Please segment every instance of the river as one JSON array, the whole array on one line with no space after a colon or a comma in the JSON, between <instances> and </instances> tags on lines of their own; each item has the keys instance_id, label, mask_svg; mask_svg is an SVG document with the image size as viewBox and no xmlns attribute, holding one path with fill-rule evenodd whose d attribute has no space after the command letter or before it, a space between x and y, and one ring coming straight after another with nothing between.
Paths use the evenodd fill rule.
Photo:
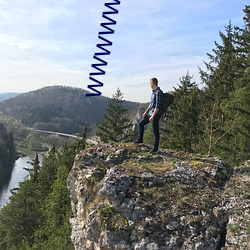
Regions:
<instances>
[{"instance_id":1,"label":"river","mask_svg":"<svg viewBox=\"0 0 250 250\"><path fill-rule=\"evenodd\" d=\"M0 189L0 208L4 206L9 200L9 198L11 195L11 189L19 187L18 186L19 182L23 180L26 177L28 177L28 171L23 169L25 168L23 167L29 168L33 167L28 163L26 162L31 161L31 158L27 156L24 157L21 157L17 159L15 163L12 171L11 178L8 184L3 187L1 191Z\"/></svg>"}]
</instances>

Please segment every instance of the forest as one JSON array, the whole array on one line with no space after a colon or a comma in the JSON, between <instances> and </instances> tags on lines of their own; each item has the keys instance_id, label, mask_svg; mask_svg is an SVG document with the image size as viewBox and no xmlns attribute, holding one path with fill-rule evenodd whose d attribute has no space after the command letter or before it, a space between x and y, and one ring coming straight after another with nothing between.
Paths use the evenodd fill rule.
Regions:
<instances>
[{"instance_id":1,"label":"forest","mask_svg":"<svg viewBox=\"0 0 250 250\"><path fill-rule=\"evenodd\" d=\"M212 52L208 54L208 60L205 64L205 70L200 68L200 75L203 87L199 88L197 83L192 80L192 76L187 74L180 78L180 84L174 89L175 102L171 106L167 115L161 121L161 147L174 149L202 155L219 157L233 166L250 159L250 61L249 51L250 31L250 4L244 8L244 27L236 27L230 22L220 34L221 42L215 42L215 47ZM13 194L8 205L0 210L0 249L22 250L31 249L55 249L68 250L73 248L70 238L70 227L69 220L72 216L69 194L66 182L68 174L73 164L75 155L86 146L86 129L81 134L82 139L72 144L66 144L57 150L54 146L46 155L41 166L37 155L32 162L33 168L29 170L30 178L20 183L18 191ZM106 142L120 141L127 140L123 135L132 136L126 125L129 121L123 117L127 115L121 105L123 105L122 95L119 91L109 102L107 106L107 112L103 119L109 129L105 131L101 121L97 129L97 134ZM147 139L151 144L151 126L147 131Z\"/></svg>"},{"instance_id":2,"label":"forest","mask_svg":"<svg viewBox=\"0 0 250 250\"><path fill-rule=\"evenodd\" d=\"M171 108L166 123L163 123L165 138L163 142L163 146L184 150L189 152L200 153L208 155L218 156L233 165L244 161L250 159L250 53L250 6L246 5L244 11L244 27L235 27L231 22L225 27L225 31L220 33L221 42L215 42L215 47L212 52L207 54L208 60L205 64L205 70L200 69L200 75L203 85L202 89L198 88L198 83L194 82L189 74L181 77L178 87L174 90L175 101Z\"/></svg>"},{"instance_id":3,"label":"forest","mask_svg":"<svg viewBox=\"0 0 250 250\"><path fill-rule=\"evenodd\" d=\"M15 148L13 136L13 133L8 133L6 129L2 123L0 123L0 189L5 184L7 180L9 180L13 166L14 163L17 157L17 154Z\"/></svg>"},{"instance_id":4,"label":"forest","mask_svg":"<svg viewBox=\"0 0 250 250\"><path fill-rule=\"evenodd\" d=\"M84 123L88 123L89 130L92 130L94 125L100 121L108 101L107 97L85 98L87 91L83 89L63 86L49 86L41 89L21 94L13 98L0 102L0 119L10 126L18 127L18 131L16 131L21 137L23 132L25 135L25 127L31 127L35 129L46 130L67 133L77 133L81 131ZM129 111L133 111L138 107L138 103L127 102L125 104Z\"/></svg>"},{"instance_id":5,"label":"forest","mask_svg":"<svg viewBox=\"0 0 250 250\"><path fill-rule=\"evenodd\" d=\"M180 81L172 93L175 97L175 101L169 108L168 112L161 120L161 147L210 156L216 156L221 158L233 165L238 164L250 158L250 58L249 54L250 46L250 8L249 5L244 8L244 27L235 27L231 22L225 27L225 31L220 33L221 42L215 42L215 47L212 52L207 54L209 62L205 62L205 69L200 68L200 75L201 83L196 83L188 73L180 78ZM102 122L97 127L97 133L105 142L118 141L122 139L126 133L129 137L128 128L129 122L124 120L125 112L119 105L119 99L122 100L122 92L118 89L113 100L109 101L107 109L109 115L104 115ZM145 136L145 142L149 144L153 142L153 136L151 126L148 126Z\"/></svg>"},{"instance_id":6,"label":"forest","mask_svg":"<svg viewBox=\"0 0 250 250\"><path fill-rule=\"evenodd\" d=\"M10 249L14 250L25 249L58 249L67 250L74 249L70 239L70 231L69 220L72 216L69 193L66 183L68 174L73 164L74 159L79 150L85 148L86 134L86 130L80 133L82 139L70 145L66 144L58 150L51 148L44 158L42 166L39 161L38 154L31 162L33 168L27 169L30 177L21 182L17 191L13 193L8 204L0 210L0 249Z\"/></svg>"}]
</instances>

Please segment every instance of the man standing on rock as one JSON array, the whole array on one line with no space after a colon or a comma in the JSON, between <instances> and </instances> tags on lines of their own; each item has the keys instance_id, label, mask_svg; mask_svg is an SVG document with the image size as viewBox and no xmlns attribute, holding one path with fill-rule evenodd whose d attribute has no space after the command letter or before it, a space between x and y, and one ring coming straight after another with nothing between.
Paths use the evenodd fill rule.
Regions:
<instances>
[{"instance_id":1,"label":"man standing on rock","mask_svg":"<svg viewBox=\"0 0 250 250\"><path fill-rule=\"evenodd\" d=\"M134 143L139 143L137 144L143 143L144 127L144 126L150 122L152 122L152 126L154 135L154 146L152 150L149 152L154 153L158 151L158 149L160 136L159 131L159 121L161 116L160 111L160 110L162 103L163 98L163 94L162 90L158 86L158 81L156 78L152 78L151 80L150 78L150 88L152 89L152 93L150 103L148 107L144 113L142 114L142 118L143 118L139 123L139 127L138 138L136 142Z\"/></svg>"}]
</instances>

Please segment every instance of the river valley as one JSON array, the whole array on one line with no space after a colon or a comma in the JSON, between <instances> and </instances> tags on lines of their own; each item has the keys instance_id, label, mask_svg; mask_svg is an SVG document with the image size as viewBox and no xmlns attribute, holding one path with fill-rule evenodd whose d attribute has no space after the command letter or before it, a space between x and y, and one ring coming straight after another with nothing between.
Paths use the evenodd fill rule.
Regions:
<instances>
[{"instance_id":1,"label":"river valley","mask_svg":"<svg viewBox=\"0 0 250 250\"><path fill-rule=\"evenodd\" d=\"M10 180L7 184L0 189L0 208L4 206L9 200L9 198L11 195L11 190L18 187L19 182L28 177L28 171L23 168L29 168L33 167L28 163L29 161L30 163L31 159L29 156L26 156L18 158L14 164Z\"/></svg>"}]
</instances>

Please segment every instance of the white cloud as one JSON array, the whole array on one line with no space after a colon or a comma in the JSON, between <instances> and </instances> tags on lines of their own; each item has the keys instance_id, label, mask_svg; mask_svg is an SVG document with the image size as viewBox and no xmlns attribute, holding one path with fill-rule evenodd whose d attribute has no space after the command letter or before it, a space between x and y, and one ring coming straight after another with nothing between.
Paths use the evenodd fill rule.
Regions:
<instances>
[{"instance_id":1,"label":"white cloud","mask_svg":"<svg viewBox=\"0 0 250 250\"><path fill-rule=\"evenodd\" d=\"M31 48L31 45L27 43L18 43L17 46L20 50L26 50Z\"/></svg>"},{"instance_id":2,"label":"white cloud","mask_svg":"<svg viewBox=\"0 0 250 250\"><path fill-rule=\"evenodd\" d=\"M101 91L104 95L111 96L119 85L125 95L125 99L141 101L147 101L149 92L148 88L148 79L154 76L158 77L164 89L169 90L179 82L179 78L189 70L190 74L194 74L197 81L199 80L197 65L201 66L206 58L206 53L211 51L213 47L213 41L218 39L218 32L223 29L229 19L238 22L243 15L241 10L247 1L229 0L217 0L205 1L191 0L187 3L180 0L147 0L141 1L127 0L116 6L120 14L111 16L117 21L117 25L112 27L115 31L115 35L107 35L106 38L113 42L113 46L109 48L112 55L101 57L109 63L105 69L107 73L99 79L105 84ZM107 22L102 17L102 12L107 10L103 2L96 0L89 1L67 0L46 0L42 1L34 0L12 0L6 1L0 0L0 62L2 66L0 78L0 92L13 91L25 91L51 84L65 84L85 88L90 84L89 73L93 71L90 65L97 62L92 57L98 50L95 45L101 42L98 38L98 33L104 29L100 26L100 22Z\"/></svg>"},{"instance_id":3,"label":"white cloud","mask_svg":"<svg viewBox=\"0 0 250 250\"><path fill-rule=\"evenodd\" d=\"M1 79L1 83L5 85L5 92L15 91L17 89L22 92L36 89L40 88L44 86L53 85L68 85L77 86L83 88L83 84L81 80L87 76L83 71L76 69L80 66L76 64L71 66L58 64L48 61L39 59L41 60L23 60L22 62L10 60L2 61Z\"/></svg>"}]
</instances>

